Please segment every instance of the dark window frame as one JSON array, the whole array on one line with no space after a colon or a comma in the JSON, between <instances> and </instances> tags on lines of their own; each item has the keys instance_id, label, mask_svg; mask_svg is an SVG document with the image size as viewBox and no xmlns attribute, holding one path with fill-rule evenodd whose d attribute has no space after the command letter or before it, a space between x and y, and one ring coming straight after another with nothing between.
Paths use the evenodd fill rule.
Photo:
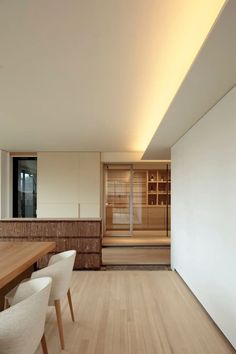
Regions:
<instances>
[{"instance_id":1,"label":"dark window frame","mask_svg":"<svg viewBox=\"0 0 236 354\"><path fill-rule=\"evenodd\" d=\"M24 160L33 160L37 161L37 157L13 157L13 191L12 195L13 205L13 217L16 218L20 217L18 213L18 171L19 165L18 167L18 162ZM37 214L37 200L36 203L33 217L37 217L36 212ZM24 218L26 216L20 216Z\"/></svg>"}]
</instances>

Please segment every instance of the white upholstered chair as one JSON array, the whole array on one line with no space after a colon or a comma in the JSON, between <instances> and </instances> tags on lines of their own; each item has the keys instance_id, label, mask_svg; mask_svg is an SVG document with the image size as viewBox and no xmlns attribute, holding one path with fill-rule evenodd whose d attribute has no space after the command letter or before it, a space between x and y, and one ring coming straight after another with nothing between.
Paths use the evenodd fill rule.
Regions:
<instances>
[{"instance_id":1,"label":"white upholstered chair","mask_svg":"<svg viewBox=\"0 0 236 354\"><path fill-rule=\"evenodd\" d=\"M72 250L64 252L52 256L47 267L39 270L32 273L31 277L32 279L42 277L48 276L52 278L52 284L51 291L49 299L49 306L55 306L58 328L61 346L62 349L64 349L64 336L62 323L61 306L61 302L67 295L69 304L72 321L74 321L74 316L72 303L70 289L70 285L73 268L76 254L76 250Z\"/></svg>"},{"instance_id":2,"label":"white upholstered chair","mask_svg":"<svg viewBox=\"0 0 236 354\"><path fill-rule=\"evenodd\" d=\"M0 313L0 354L34 354L41 340L43 352L44 354L48 354L44 333L44 327L46 314L52 281L50 277L42 277L44 278L29 280L20 284L17 288L11 303L11 307L6 309Z\"/></svg>"}]
</instances>

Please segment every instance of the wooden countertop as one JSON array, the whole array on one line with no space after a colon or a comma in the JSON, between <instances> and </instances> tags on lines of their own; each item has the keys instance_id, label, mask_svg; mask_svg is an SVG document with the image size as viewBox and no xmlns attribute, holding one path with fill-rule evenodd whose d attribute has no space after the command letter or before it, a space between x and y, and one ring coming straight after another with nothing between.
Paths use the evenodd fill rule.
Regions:
<instances>
[{"instance_id":1,"label":"wooden countertop","mask_svg":"<svg viewBox=\"0 0 236 354\"><path fill-rule=\"evenodd\" d=\"M0 222L35 222L33 221L39 222L43 222L47 221L54 222L63 222L65 221L76 222L80 221L85 222L94 222L101 221L101 218L4 218L6 219L1 219Z\"/></svg>"},{"instance_id":2,"label":"wooden countertop","mask_svg":"<svg viewBox=\"0 0 236 354\"><path fill-rule=\"evenodd\" d=\"M2 242L1 240L0 245L0 288L5 286L35 263L39 259L46 254L55 249L56 244L53 242Z\"/></svg>"}]
</instances>

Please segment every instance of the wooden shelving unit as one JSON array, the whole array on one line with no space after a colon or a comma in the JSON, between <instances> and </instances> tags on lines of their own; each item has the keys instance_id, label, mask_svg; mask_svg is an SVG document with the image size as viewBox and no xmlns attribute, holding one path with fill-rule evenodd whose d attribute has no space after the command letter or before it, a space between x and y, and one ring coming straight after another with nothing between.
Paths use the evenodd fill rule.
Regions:
<instances>
[{"instance_id":1,"label":"wooden shelving unit","mask_svg":"<svg viewBox=\"0 0 236 354\"><path fill-rule=\"evenodd\" d=\"M164 164L158 169L137 169L133 168L120 170L116 168L112 169L106 171L106 182L105 186L106 194L106 208L105 212L106 218L106 230L151 230L168 231L170 228L170 214L171 192L171 183L169 166ZM132 222L132 228L128 227Z\"/></svg>"},{"instance_id":2,"label":"wooden shelving unit","mask_svg":"<svg viewBox=\"0 0 236 354\"><path fill-rule=\"evenodd\" d=\"M148 170L144 171L134 170L132 176L132 189L133 203L134 205L159 206L163 206L170 205L171 187L171 183L168 169L164 170ZM114 204L118 205L125 206L129 205L129 200L131 193L130 181L129 177L118 173L120 171L112 171L112 175L110 172L109 178L107 182L107 202L110 204Z\"/></svg>"},{"instance_id":3,"label":"wooden shelving unit","mask_svg":"<svg viewBox=\"0 0 236 354\"><path fill-rule=\"evenodd\" d=\"M170 172L167 165L166 170L162 169L163 170L148 170L147 173L147 194L148 196L147 201L147 205L152 206L161 206L163 207L170 206L171 185L170 176Z\"/></svg>"}]
</instances>

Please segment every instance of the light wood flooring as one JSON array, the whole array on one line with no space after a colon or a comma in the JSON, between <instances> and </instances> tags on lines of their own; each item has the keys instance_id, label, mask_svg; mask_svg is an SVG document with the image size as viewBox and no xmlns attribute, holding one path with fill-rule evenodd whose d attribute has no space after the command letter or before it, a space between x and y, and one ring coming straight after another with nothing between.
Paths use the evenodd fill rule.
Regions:
<instances>
[{"instance_id":1,"label":"light wood flooring","mask_svg":"<svg viewBox=\"0 0 236 354\"><path fill-rule=\"evenodd\" d=\"M48 312L46 328L46 337L48 345L49 354L65 353L76 354L231 354L235 352L176 273L169 271L102 271L98 272L92 271L73 272L71 289L75 312L76 322L71 322L69 308L66 299L62 307L66 350L60 351L59 341L56 324L56 318L52 307ZM41 354L41 348L36 353Z\"/></svg>"}]
</instances>

